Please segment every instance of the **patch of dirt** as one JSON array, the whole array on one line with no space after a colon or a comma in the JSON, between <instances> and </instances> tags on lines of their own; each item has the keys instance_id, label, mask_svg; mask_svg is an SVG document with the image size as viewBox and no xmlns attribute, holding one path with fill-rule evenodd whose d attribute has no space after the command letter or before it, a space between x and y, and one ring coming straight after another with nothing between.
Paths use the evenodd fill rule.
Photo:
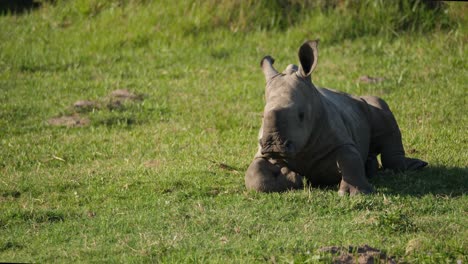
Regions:
<instances>
[{"instance_id":1,"label":"patch of dirt","mask_svg":"<svg viewBox=\"0 0 468 264\"><path fill-rule=\"evenodd\" d=\"M99 109L99 106L97 102L90 101L86 100L79 100L74 103L73 106L74 109L79 112L88 112L93 110L94 109Z\"/></svg>"},{"instance_id":2,"label":"patch of dirt","mask_svg":"<svg viewBox=\"0 0 468 264\"><path fill-rule=\"evenodd\" d=\"M364 75L358 78L358 80L359 82L364 83L379 83L385 80L385 78L381 77L373 77L366 75Z\"/></svg>"},{"instance_id":3,"label":"patch of dirt","mask_svg":"<svg viewBox=\"0 0 468 264\"><path fill-rule=\"evenodd\" d=\"M90 124L90 120L89 119L85 117L81 117L81 116L75 113L75 114L50 118L47 122L50 125L55 126L76 127L81 127L86 126Z\"/></svg>"},{"instance_id":4,"label":"patch of dirt","mask_svg":"<svg viewBox=\"0 0 468 264\"><path fill-rule=\"evenodd\" d=\"M91 122L89 118L81 115L96 110L105 110L106 108L109 110L115 110L113 109L122 110L124 107L124 103L129 102L141 102L144 98L144 94L139 94L133 93L126 89L119 89L111 92L109 95L94 101L88 100L79 100L74 103L66 110L73 113L71 114L55 117L50 118L47 122L48 124L53 126L76 127L81 127L90 125Z\"/></svg>"},{"instance_id":5,"label":"patch of dirt","mask_svg":"<svg viewBox=\"0 0 468 264\"><path fill-rule=\"evenodd\" d=\"M126 89L119 89L117 90L113 90L115 91L111 92L110 97L117 99L126 100L136 101L140 101L143 99L143 95L133 93Z\"/></svg>"},{"instance_id":6,"label":"patch of dirt","mask_svg":"<svg viewBox=\"0 0 468 264\"><path fill-rule=\"evenodd\" d=\"M348 248L344 247L334 246L323 247L319 249L320 252L329 253L337 256L334 257L332 263L337 264L356 264L354 263L363 264L383 263L392 264L396 264L396 261L391 257L386 256L386 254L377 249L366 245L358 247L350 246Z\"/></svg>"},{"instance_id":7,"label":"patch of dirt","mask_svg":"<svg viewBox=\"0 0 468 264\"><path fill-rule=\"evenodd\" d=\"M144 163L143 165L147 168L157 168L161 166L162 166L162 162L159 160L149 160L145 162Z\"/></svg>"},{"instance_id":8,"label":"patch of dirt","mask_svg":"<svg viewBox=\"0 0 468 264\"><path fill-rule=\"evenodd\" d=\"M121 109L125 106L123 104L128 101L133 102L139 102L143 100L143 95L141 94L137 94L133 93L126 89L119 89L111 92L107 99L107 103L106 105L109 110L116 110Z\"/></svg>"}]
</instances>

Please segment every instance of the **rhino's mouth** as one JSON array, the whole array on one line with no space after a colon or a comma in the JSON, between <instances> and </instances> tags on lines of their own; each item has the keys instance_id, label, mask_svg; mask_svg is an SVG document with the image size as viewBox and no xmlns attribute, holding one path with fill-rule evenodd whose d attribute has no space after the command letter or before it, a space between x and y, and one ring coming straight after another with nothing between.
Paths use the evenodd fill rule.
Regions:
<instances>
[{"instance_id":1,"label":"rhino's mouth","mask_svg":"<svg viewBox=\"0 0 468 264\"><path fill-rule=\"evenodd\" d=\"M287 159L292 157L292 155L288 153L284 152L266 152L262 151L262 156L266 158L279 159Z\"/></svg>"},{"instance_id":2,"label":"rhino's mouth","mask_svg":"<svg viewBox=\"0 0 468 264\"><path fill-rule=\"evenodd\" d=\"M296 163L294 158L291 156L285 153L273 152L269 153L266 153L261 155L260 157L265 159L269 161L271 163L281 167L286 167L290 170L299 173L298 170L297 163Z\"/></svg>"},{"instance_id":3,"label":"rhino's mouth","mask_svg":"<svg viewBox=\"0 0 468 264\"><path fill-rule=\"evenodd\" d=\"M272 138L271 137L266 140L264 140L260 139L261 152L262 154L263 155L275 158L279 157L283 158L287 158L293 156L295 152L295 147L292 141L288 140L282 140L281 141L277 134L274 136L276 137Z\"/></svg>"},{"instance_id":4,"label":"rhino's mouth","mask_svg":"<svg viewBox=\"0 0 468 264\"><path fill-rule=\"evenodd\" d=\"M263 145L261 148L261 154L266 157L278 159L285 159L294 157L296 153L294 150L294 145L293 147L291 143L285 142L285 144L281 144Z\"/></svg>"}]
</instances>

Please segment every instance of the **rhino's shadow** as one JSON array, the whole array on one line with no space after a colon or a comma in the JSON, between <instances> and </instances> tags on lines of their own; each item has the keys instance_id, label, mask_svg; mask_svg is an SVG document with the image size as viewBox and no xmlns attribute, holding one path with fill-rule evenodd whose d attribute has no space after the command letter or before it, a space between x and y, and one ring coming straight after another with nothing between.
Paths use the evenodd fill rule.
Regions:
<instances>
[{"instance_id":1,"label":"rhino's shadow","mask_svg":"<svg viewBox=\"0 0 468 264\"><path fill-rule=\"evenodd\" d=\"M379 191L390 194L394 194L407 195L419 197L429 194L453 197L464 195L468 189L468 168L459 168L455 167L451 168L442 166L430 166L420 170L401 173L380 172L374 177L369 180Z\"/></svg>"},{"instance_id":2,"label":"rhino's shadow","mask_svg":"<svg viewBox=\"0 0 468 264\"><path fill-rule=\"evenodd\" d=\"M40 1L28 0L16 0L14 1L0 1L0 15L5 15L9 13L16 14L21 14L38 8L42 5Z\"/></svg>"},{"instance_id":3,"label":"rhino's shadow","mask_svg":"<svg viewBox=\"0 0 468 264\"><path fill-rule=\"evenodd\" d=\"M391 195L407 195L417 197L421 197L425 195L430 195L456 197L466 194L468 190L468 167L460 168L456 167L434 166L429 166L416 171L408 171L401 173L395 173L388 171L379 171L376 176L372 177L369 181L379 192ZM339 185L313 185L306 182L308 188L318 188L327 190L336 191ZM237 169L237 171L246 171L247 167Z\"/></svg>"}]
</instances>

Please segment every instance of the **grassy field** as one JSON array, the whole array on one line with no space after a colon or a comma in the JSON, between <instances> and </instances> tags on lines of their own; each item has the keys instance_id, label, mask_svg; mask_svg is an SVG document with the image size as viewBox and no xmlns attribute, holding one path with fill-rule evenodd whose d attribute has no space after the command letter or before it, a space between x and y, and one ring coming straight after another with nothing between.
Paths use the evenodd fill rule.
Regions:
<instances>
[{"instance_id":1,"label":"grassy field","mask_svg":"<svg viewBox=\"0 0 468 264\"><path fill-rule=\"evenodd\" d=\"M467 100L468 66L466 3L451 3L445 12L418 11L410 5L401 7L413 16L402 14L393 6L382 8L383 1L367 1L359 8L336 1L338 7L276 6L266 9L266 1L127 1L78 0L44 4L31 12L2 14L0 20L0 262L206 262L330 262L333 256L320 250L328 246L372 246L399 261L411 263L441 263L468 262L468 203ZM338 197L336 187L298 191L279 194L261 194L245 191L243 174L255 153L263 103L264 78L259 68L259 60L267 53L275 57L277 70L297 61L297 49L304 40L320 38L319 63L313 77L314 84L359 95L368 94L381 96L389 103L399 122L408 155L428 161L430 166L419 172L395 174L384 173L370 180L378 192L369 196ZM50 123L64 117L80 120L81 126L57 126ZM112 91L125 89L136 95L125 100L112 95ZM357 80L364 75L384 78L383 82L366 84ZM72 106L79 100L89 100L93 104L85 109Z\"/></svg>"}]
</instances>

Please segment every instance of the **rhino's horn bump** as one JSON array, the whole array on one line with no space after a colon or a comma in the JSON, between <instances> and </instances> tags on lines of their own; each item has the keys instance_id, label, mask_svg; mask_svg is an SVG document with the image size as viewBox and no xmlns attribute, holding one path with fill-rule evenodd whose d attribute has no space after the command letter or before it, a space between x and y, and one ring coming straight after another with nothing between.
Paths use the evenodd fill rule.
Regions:
<instances>
[{"instance_id":1,"label":"rhino's horn bump","mask_svg":"<svg viewBox=\"0 0 468 264\"><path fill-rule=\"evenodd\" d=\"M274 69L273 64L275 60L270 56L268 55L269 56L265 56L261 61L261 67L264 73L266 81L268 81L274 76L278 74L278 72Z\"/></svg>"}]
</instances>

